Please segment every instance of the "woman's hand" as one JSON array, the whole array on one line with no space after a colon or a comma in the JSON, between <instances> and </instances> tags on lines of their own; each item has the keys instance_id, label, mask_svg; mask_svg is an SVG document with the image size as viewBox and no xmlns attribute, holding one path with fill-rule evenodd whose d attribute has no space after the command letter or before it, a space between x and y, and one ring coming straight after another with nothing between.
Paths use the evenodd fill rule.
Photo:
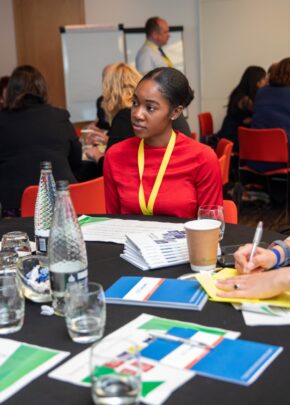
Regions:
<instances>
[{"instance_id":1,"label":"woman's hand","mask_svg":"<svg viewBox=\"0 0 290 405\"><path fill-rule=\"evenodd\" d=\"M91 160L95 160L98 164L99 159L104 156L104 153L100 152L101 151L97 148L99 147L93 147L86 149L85 152L86 157Z\"/></svg>"},{"instance_id":2,"label":"woman's hand","mask_svg":"<svg viewBox=\"0 0 290 405\"><path fill-rule=\"evenodd\" d=\"M286 291L290 291L290 268L285 268L285 269L269 271L261 273L256 273L248 275L241 275L223 280L219 280L216 282L216 286L219 290L217 293L218 296L229 298L251 298L264 299L274 297Z\"/></svg>"},{"instance_id":3,"label":"woman's hand","mask_svg":"<svg viewBox=\"0 0 290 405\"><path fill-rule=\"evenodd\" d=\"M249 260L251 253L253 244L247 244L239 248L234 254L235 262L235 266L239 273L249 273L253 271L257 272L262 271L266 269L270 269L274 267L276 263L277 259L275 254L270 250L257 247L255 254L251 263Z\"/></svg>"},{"instance_id":4,"label":"woman's hand","mask_svg":"<svg viewBox=\"0 0 290 405\"><path fill-rule=\"evenodd\" d=\"M106 135L105 131L102 130L92 124L90 124L86 129L91 131L85 136L84 141L84 143L87 145L91 145L96 146L94 145L101 144L106 145L108 141L109 138L108 135Z\"/></svg>"}]
</instances>

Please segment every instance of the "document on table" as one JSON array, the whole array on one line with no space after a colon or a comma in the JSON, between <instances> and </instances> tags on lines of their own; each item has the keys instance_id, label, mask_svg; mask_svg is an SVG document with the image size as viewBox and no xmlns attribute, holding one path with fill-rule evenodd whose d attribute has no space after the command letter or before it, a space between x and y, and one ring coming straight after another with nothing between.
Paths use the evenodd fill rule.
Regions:
<instances>
[{"instance_id":1,"label":"document on table","mask_svg":"<svg viewBox=\"0 0 290 405\"><path fill-rule=\"evenodd\" d=\"M2 403L26 385L57 364L70 354L70 353L32 345L4 338L0 338L0 403Z\"/></svg>"},{"instance_id":2,"label":"document on table","mask_svg":"<svg viewBox=\"0 0 290 405\"><path fill-rule=\"evenodd\" d=\"M153 221L146 221L119 219L115 219L103 217L91 217L83 215L79 219L85 242L86 241L111 242L119 244L124 244L125 242L127 233L139 233L156 232L166 230L171 230L184 231L184 224L180 223L163 222Z\"/></svg>"},{"instance_id":3,"label":"document on table","mask_svg":"<svg viewBox=\"0 0 290 405\"><path fill-rule=\"evenodd\" d=\"M206 333L210 335L212 340L216 341L224 337L234 339L238 337L240 333L221 329L208 327L192 323L156 317L147 314L143 314L138 317L124 326L112 333L107 337L113 337L117 339L128 338L133 339L141 349L146 348L151 341L153 333L163 334L175 327L186 328L198 334L201 339L203 334ZM160 405L178 388L192 378L196 373L192 370L172 367L149 358L141 357L142 373L142 388L141 401L146 404L153 405ZM90 349L85 350L62 365L49 374L49 377L83 386L90 387L90 380L89 361Z\"/></svg>"},{"instance_id":4,"label":"document on table","mask_svg":"<svg viewBox=\"0 0 290 405\"><path fill-rule=\"evenodd\" d=\"M220 302L239 303L259 303L264 305L262 306L275 306L287 308L290 308L290 293L283 293L276 297L268 299L230 298L232 297L227 298L218 296L217 293L218 290L215 283L217 279L223 279L234 276L238 275L236 269L226 268L215 274L211 275L207 274L197 274L195 278L197 279L205 290L212 301Z\"/></svg>"},{"instance_id":5,"label":"document on table","mask_svg":"<svg viewBox=\"0 0 290 405\"><path fill-rule=\"evenodd\" d=\"M256 326L269 325L273 326L284 325L290 325L290 309L274 306L264 305L260 303L243 303L239 304L233 304L236 310L241 310L244 320L245 324L249 326Z\"/></svg>"}]
</instances>

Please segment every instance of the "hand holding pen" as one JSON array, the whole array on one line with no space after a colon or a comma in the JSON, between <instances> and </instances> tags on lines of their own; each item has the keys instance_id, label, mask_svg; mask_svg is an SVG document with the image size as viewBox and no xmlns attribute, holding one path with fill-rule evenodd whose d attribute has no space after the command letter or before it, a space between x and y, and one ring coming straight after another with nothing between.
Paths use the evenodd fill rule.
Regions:
<instances>
[{"instance_id":1,"label":"hand holding pen","mask_svg":"<svg viewBox=\"0 0 290 405\"><path fill-rule=\"evenodd\" d=\"M264 269L270 268L269 264L271 261L272 252L267 249L260 248L258 246L261 241L263 230L263 223L259 222L255 232L254 238L252 244L247 244L241 247L236 251L234 255L235 261L235 266L237 270L241 273L249 273L252 271L261 271Z\"/></svg>"},{"instance_id":2,"label":"hand holding pen","mask_svg":"<svg viewBox=\"0 0 290 405\"><path fill-rule=\"evenodd\" d=\"M259 244L261 241L262 236L263 232L263 223L261 220L258 224L254 235L252 248L249 260L249 262L252 262L257 248Z\"/></svg>"}]
</instances>

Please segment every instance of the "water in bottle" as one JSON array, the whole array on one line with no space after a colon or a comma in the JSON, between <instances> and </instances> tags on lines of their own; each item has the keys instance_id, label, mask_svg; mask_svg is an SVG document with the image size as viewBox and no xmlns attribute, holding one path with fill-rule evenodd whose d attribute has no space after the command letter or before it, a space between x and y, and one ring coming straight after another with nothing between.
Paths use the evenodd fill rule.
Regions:
<instances>
[{"instance_id":1,"label":"water in bottle","mask_svg":"<svg viewBox=\"0 0 290 405\"><path fill-rule=\"evenodd\" d=\"M36 248L37 254L43 256L47 256L48 241L53 213L55 203L56 193L56 188L54 179L52 173L52 167L51 162L44 161L40 163L41 171L38 192L36 201L34 221L35 233Z\"/></svg>"},{"instance_id":2,"label":"water in bottle","mask_svg":"<svg viewBox=\"0 0 290 405\"><path fill-rule=\"evenodd\" d=\"M76 283L82 285L86 285L88 280L87 259L86 249L79 223L71 200L67 181L62 180L57 182L57 194L55 207L50 234L48 256L53 303L53 307L56 314L64 316L65 308L65 293L69 283Z\"/></svg>"}]
</instances>

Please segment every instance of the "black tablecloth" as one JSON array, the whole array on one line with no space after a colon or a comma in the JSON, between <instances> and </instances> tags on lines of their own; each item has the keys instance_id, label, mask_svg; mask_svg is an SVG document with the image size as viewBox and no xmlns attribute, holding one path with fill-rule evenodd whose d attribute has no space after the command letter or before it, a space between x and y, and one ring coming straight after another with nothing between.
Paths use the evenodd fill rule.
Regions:
<instances>
[{"instance_id":1,"label":"black tablecloth","mask_svg":"<svg viewBox=\"0 0 290 405\"><path fill-rule=\"evenodd\" d=\"M178 390L166 401L166 405L180 404L221 405L245 405L290 404L290 326L267 327L249 327L245 325L240 311L236 311L230 304L208 302L202 311L179 310L116 305L108 305L107 312L106 335L137 317L140 313L144 312L154 315L233 330L241 331L241 338L283 346L284 350L255 383L248 387L223 382L208 378L196 376ZM55 316L47 317L40 315L40 305L27 301L26 306L25 322L22 330L6 337L29 343L67 351L74 355L85 349L88 346L73 343L68 336L63 318ZM36 404L46 405L67 404L92 404L90 393L89 389L51 379L44 375L35 380L9 399L6 403L11 405ZM145 274L119 257L123 246L110 243L88 242L87 247L90 279L101 283L106 290L121 275L136 275ZM254 229L236 225L226 225L226 229L223 244L233 244L249 242L253 237ZM0 236L5 232L15 230L25 230L33 240L33 219L0 220ZM146 274L152 276L161 277L177 277L190 271L189 265L182 265L158 270ZM264 231L263 240L270 242L280 237L277 233Z\"/></svg>"}]
</instances>

